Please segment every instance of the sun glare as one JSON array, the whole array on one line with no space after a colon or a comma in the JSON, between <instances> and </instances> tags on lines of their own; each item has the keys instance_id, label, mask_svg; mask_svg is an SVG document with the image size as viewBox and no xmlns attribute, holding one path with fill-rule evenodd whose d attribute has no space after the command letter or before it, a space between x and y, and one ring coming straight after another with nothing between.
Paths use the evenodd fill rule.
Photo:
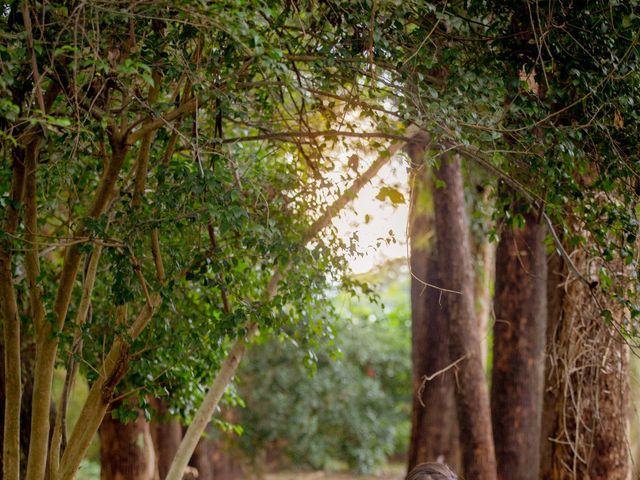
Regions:
<instances>
[{"instance_id":1,"label":"sun glare","mask_svg":"<svg viewBox=\"0 0 640 480\"><path fill-rule=\"evenodd\" d=\"M383 167L374 180L364 187L350 208L344 210L334 223L342 238L348 241L356 233L358 238L357 246L362 255L348 255L350 267L353 273L362 273L391 259L406 257L406 232L409 204L407 162L399 155L391 160L389 164ZM391 186L402 192L405 198L404 203L394 205L388 199L383 201L377 198L381 188Z\"/></svg>"}]
</instances>

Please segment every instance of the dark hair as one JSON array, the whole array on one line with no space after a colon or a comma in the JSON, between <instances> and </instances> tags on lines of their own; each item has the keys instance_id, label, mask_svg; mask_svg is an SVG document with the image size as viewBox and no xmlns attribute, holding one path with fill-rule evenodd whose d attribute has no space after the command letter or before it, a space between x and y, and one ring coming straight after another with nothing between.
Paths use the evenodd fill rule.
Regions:
<instances>
[{"instance_id":1,"label":"dark hair","mask_svg":"<svg viewBox=\"0 0 640 480\"><path fill-rule=\"evenodd\" d=\"M457 480L458 478L456 475L447 465L439 463L421 463L411 470L407 475L406 480Z\"/></svg>"}]
</instances>

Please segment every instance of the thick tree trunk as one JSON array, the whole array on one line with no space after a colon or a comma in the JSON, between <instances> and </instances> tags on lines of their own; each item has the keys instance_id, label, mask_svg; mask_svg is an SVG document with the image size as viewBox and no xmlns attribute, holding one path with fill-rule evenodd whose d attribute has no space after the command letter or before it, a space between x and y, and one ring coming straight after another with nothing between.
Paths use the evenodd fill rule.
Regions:
<instances>
[{"instance_id":1,"label":"thick tree trunk","mask_svg":"<svg viewBox=\"0 0 640 480\"><path fill-rule=\"evenodd\" d=\"M544 244L545 228L537 222L536 215L529 213L525 215L526 225L521 229L505 228L501 236L496 255L495 312L491 402L497 466L499 479L538 480L540 463L540 435L544 358L543 352L545 339L546 315L546 249Z\"/></svg>"},{"instance_id":2,"label":"thick tree trunk","mask_svg":"<svg viewBox=\"0 0 640 480\"><path fill-rule=\"evenodd\" d=\"M179 421L169 415L168 409L165 403L161 399L151 398L150 402L156 412L156 415L150 424L150 431L155 453L155 461L156 477L160 480L164 480L168 472L174 456L182 439L182 427Z\"/></svg>"},{"instance_id":3,"label":"thick tree trunk","mask_svg":"<svg viewBox=\"0 0 640 480\"><path fill-rule=\"evenodd\" d=\"M242 463L238 459L238 454L230 450L228 442L217 440L213 441L212 466L215 480L238 480L246 478L245 471Z\"/></svg>"},{"instance_id":4,"label":"thick tree trunk","mask_svg":"<svg viewBox=\"0 0 640 480\"><path fill-rule=\"evenodd\" d=\"M547 320L546 333L543 408L541 422L540 467L540 475L542 479L551 479L552 461L555 444L553 440L558 416L555 407L560 403L558 397L561 393L554 374L555 369L553 362L556 357L555 350L555 341L560 322L565 293L563 283L566 276L566 267L560 256L554 252L548 257L547 282Z\"/></svg>"},{"instance_id":5,"label":"thick tree trunk","mask_svg":"<svg viewBox=\"0 0 640 480\"><path fill-rule=\"evenodd\" d=\"M213 457L214 445L212 440L204 435L199 441L189 463L193 467L198 471L198 480L214 480L215 478L213 464Z\"/></svg>"},{"instance_id":6,"label":"thick tree trunk","mask_svg":"<svg viewBox=\"0 0 640 480\"><path fill-rule=\"evenodd\" d=\"M462 177L459 157L450 159L443 154L440 167L436 172L436 178L445 185L435 190L434 195L436 231L437 237L438 266L441 287L448 290L442 292L441 304L449 329L450 341L449 350L451 362L458 362L454 368L457 380L456 397L464 470L467 478L478 480L496 480L496 468L488 393L482 362L481 350L473 298L474 282L469 240L468 222L465 206Z\"/></svg>"},{"instance_id":7,"label":"thick tree trunk","mask_svg":"<svg viewBox=\"0 0 640 480\"><path fill-rule=\"evenodd\" d=\"M434 232L433 210L427 197L428 177L424 162L425 142L408 143L407 150L416 169L411 188L410 248L411 278L412 340L413 395L412 426L408 459L408 471L421 462L440 460L449 463L456 471L460 470L460 457L457 420L454 395L454 382L452 372L447 372L427 381L425 376L429 377L449 364L449 347L448 330L445 317L441 313L439 303L439 291L425 284L438 285L437 258L432 237Z\"/></svg>"},{"instance_id":8,"label":"thick tree trunk","mask_svg":"<svg viewBox=\"0 0 640 480\"><path fill-rule=\"evenodd\" d=\"M101 480L154 480L155 456L148 422L140 415L135 421L124 424L107 414L104 418L99 430L100 440L101 474Z\"/></svg>"},{"instance_id":9,"label":"thick tree trunk","mask_svg":"<svg viewBox=\"0 0 640 480\"><path fill-rule=\"evenodd\" d=\"M622 318L622 309L610 299L591 288L571 274L563 283L565 291L552 339L552 347L549 352L546 402L555 401L554 407L546 405L545 412L553 408L552 427L548 435L551 445L543 449L543 459L550 459L551 469L545 469L543 478L553 480L578 479L603 480L629 480L631 475L630 454L628 440L629 391L629 349L615 329L602 318L601 308L608 308L616 322ZM596 281L601 265L589 260L584 250L570 255L578 269L588 281ZM624 268L617 266L617 272Z\"/></svg>"},{"instance_id":10,"label":"thick tree trunk","mask_svg":"<svg viewBox=\"0 0 640 480\"><path fill-rule=\"evenodd\" d=\"M413 392L412 424L408 456L408 471L425 459L424 416L426 405L420 398L421 392L422 377L425 373L423 355L427 342L427 319L424 314L426 307L425 297L426 291L425 281L431 283L427 276L428 271L427 264L429 253L427 238L429 227L429 215L421 204L420 199L426 179L424 174L416 173L411 186L411 207L409 224L410 263L411 273L411 316ZM411 160L417 164L417 159L412 155Z\"/></svg>"}]
</instances>

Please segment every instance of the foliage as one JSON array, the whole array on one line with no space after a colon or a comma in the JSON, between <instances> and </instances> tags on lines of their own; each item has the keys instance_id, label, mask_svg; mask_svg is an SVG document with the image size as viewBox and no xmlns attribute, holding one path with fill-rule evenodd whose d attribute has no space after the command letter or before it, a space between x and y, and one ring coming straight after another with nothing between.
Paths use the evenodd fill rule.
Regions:
<instances>
[{"instance_id":1,"label":"foliage","mask_svg":"<svg viewBox=\"0 0 640 480\"><path fill-rule=\"evenodd\" d=\"M334 297L333 302L341 318L332 325L330 335L316 348L308 350L290 336L270 340L253 349L241 370L238 389L247 406L239 411L243 432L238 441L247 455L255 461L265 454L271 456L277 451L297 466L307 466L318 469L343 463L360 472L369 472L395 454L404 454L409 436L408 418L410 409L411 388L409 308L406 269L399 263L369 275L371 283L387 285L379 295L385 306L342 293Z\"/></svg>"},{"instance_id":2,"label":"foliage","mask_svg":"<svg viewBox=\"0 0 640 480\"><path fill-rule=\"evenodd\" d=\"M45 375L34 398L48 399L54 366L78 364L90 383L107 380L102 363L110 347L121 345L122 369L108 379L119 385L112 396L138 395L142 408L146 394L169 398L173 409L189 420L235 338L243 338L250 324L258 324L261 334L301 332L309 338L323 334L327 290L336 282L350 284L341 252L350 248L331 225L309 244L308 228L360 173L357 162L343 169L336 156L378 151L383 158L391 140L403 140L410 122L430 134L434 153L453 149L519 191L533 209L539 210L570 247L589 244L592 256L605 260L597 286L624 305L632 319L640 315L636 297L638 207L638 114L635 104L640 97L638 3L594 0L569 5L552 1L542 16L532 2L387 0L377 1L170 1L138 2L97 0L88 2L10 2L0 12L0 247L3 287L15 293L24 336L37 340L37 352L43 352ZM156 295L163 299L147 328L133 339L127 329L139 313L155 303ZM36 191L19 198L21 168L33 159L27 178L36 180ZM88 279L89 259L102 251L94 289ZM83 314L80 286L91 294L91 307ZM620 258L632 274L620 275L610 268ZM389 188L379 195L396 203L405 200ZM271 279L281 277L275 296L268 294ZM637 334L635 323L621 325L629 336ZM505 206L514 223L522 218ZM34 202L37 214L24 206ZM46 448L46 434L37 441Z\"/></svg>"}]
</instances>

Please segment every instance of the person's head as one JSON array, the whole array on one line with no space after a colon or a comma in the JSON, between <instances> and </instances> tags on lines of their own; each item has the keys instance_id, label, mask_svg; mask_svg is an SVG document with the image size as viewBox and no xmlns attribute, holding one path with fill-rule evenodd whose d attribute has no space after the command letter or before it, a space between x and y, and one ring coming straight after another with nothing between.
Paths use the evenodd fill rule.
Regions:
<instances>
[{"instance_id":1,"label":"person's head","mask_svg":"<svg viewBox=\"0 0 640 480\"><path fill-rule=\"evenodd\" d=\"M439 463L421 463L411 470L407 475L406 480L459 480L455 473L451 471L447 465Z\"/></svg>"}]
</instances>

